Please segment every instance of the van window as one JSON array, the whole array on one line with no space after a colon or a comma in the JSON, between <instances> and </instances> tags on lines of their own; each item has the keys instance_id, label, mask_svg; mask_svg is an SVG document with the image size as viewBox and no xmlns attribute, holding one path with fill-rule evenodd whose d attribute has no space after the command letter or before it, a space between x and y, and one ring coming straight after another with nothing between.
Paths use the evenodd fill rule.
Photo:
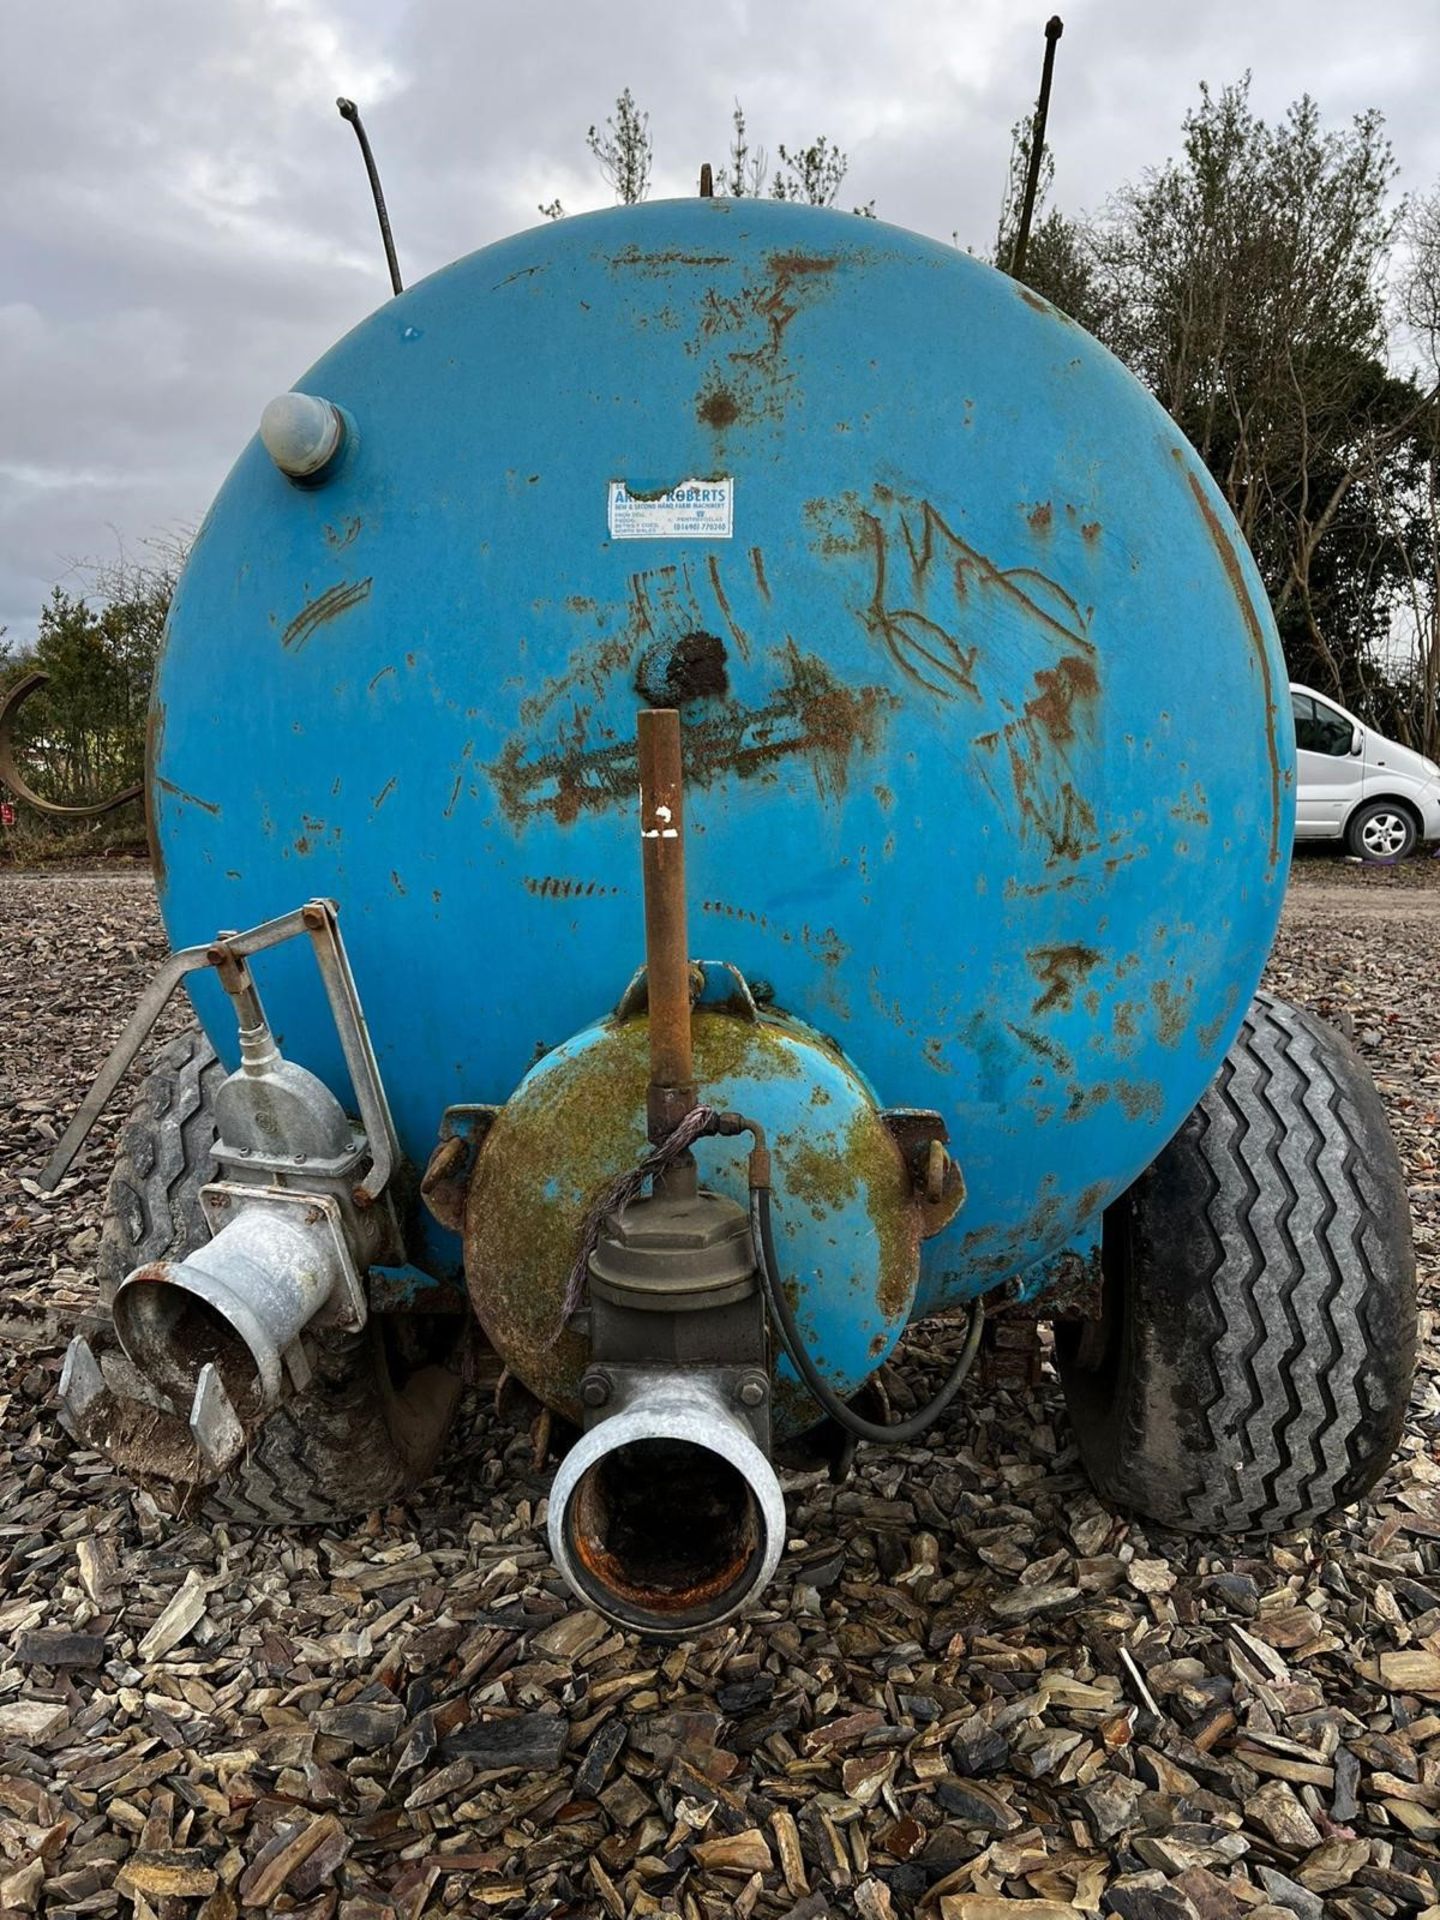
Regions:
<instances>
[{"instance_id":1,"label":"van window","mask_svg":"<svg viewBox=\"0 0 1440 1920\"><path fill-rule=\"evenodd\" d=\"M1352 726L1344 716L1306 696L1292 694L1297 748L1337 757L1349 756L1354 732Z\"/></svg>"}]
</instances>

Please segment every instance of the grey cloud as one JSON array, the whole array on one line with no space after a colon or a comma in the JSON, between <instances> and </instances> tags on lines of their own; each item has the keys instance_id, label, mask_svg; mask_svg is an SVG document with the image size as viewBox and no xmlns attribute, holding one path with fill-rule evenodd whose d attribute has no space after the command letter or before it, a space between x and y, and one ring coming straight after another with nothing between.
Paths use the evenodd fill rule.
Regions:
<instances>
[{"instance_id":1,"label":"grey cloud","mask_svg":"<svg viewBox=\"0 0 1440 1920\"><path fill-rule=\"evenodd\" d=\"M332 104L342 91L361 99L385 176L407 279L536 220L537 203L559 193L572 212L605 203L583 137L627 83L650 114L657 150L656 194L692 192L700 161L723 162L733 99L745 102L754 140L771 148L824 131L850 152L852 198L875 198L882 217L982 249L992 238L1012 124L1034 95L1045 11L989 0L950 9L914 0L725 0L697 7L619 6L551 0L505 9L457 0L162 0L55 0L8 9L0 109L0 621L21 639L69 560L200 518L264 404L385 296L384 268L357 153ZM1181 117L1202 78L1219 85L1253 68L1256 100L1269 113L1309 89L1333 121L1373 104L1386 111L1407 187L1429 187L1440 174L1440 127L1430 105L1440 17L1408 0L1378 0L1361 10L1332 0L1076 1L1066 7L1051 127L1060 205L1083 209L1176 148Z\"/></svg>"}]
</instances>

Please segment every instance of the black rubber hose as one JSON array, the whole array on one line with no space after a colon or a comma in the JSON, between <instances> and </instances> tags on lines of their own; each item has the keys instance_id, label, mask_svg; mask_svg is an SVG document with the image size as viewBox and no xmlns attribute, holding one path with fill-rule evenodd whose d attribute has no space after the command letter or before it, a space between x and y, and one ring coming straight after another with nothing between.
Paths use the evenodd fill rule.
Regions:
<instances>
[{"instance_id":1,"label":"black rubber hose","mask_svg":"<svg viewBox=\"0 0 1440 1920\"><path fill-rule=\"evenodd\" d=\"M750 1210L752 1233L764 1292L787 1353L807 1389L826 1414L856 1439L887 1445L902 1444L920 1437L939 1419L955 1397L975 1362L984 1323L984 1308L979 1298L972 1303L966 1341L952 1372L933 1398L914 1415L893 1423L875 1423L860 1416L829 1386L809 1355L780 1282L772 1232L769 1186L751 1185Z\"/></svg>"}]
</instances>

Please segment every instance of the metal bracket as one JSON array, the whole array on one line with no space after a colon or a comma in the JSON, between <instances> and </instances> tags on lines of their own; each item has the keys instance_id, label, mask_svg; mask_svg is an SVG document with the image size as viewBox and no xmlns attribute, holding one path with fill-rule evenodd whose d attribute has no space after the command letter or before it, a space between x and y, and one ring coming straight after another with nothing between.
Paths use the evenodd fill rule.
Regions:
<instances>
[{"instance_id":1,"label":"metal bracket","mask_svg":"<svg viewBox=\"0 0 1440 1920\"><path fill-rule=\"evenodd\" d=\"M498 1106L464 1102L446 1108L440 1123L438 1144L432 1153L421 1181L421 1198L438 1223L457 1234L463 1230L466 1195L477 1157L500 1110Z\"/></svg>"},{"instance_id":2,"label":"metal bracket","mask_svg":"<svg viewBox=\"0 0 1440 1920\"><path fill-rule=\"evenodd\" d=\"M753 1023L760 1019L758 1002L741 968L730 962L707 960L690 962L691 1006L726 1012ZM641 966L632 977L611 1016L621 1024L648 1011L648 983L646 967Z\"/></svg>"},{"instance_id":3,"label":"metal bracket","mask_svg":"<svg viewBox=\"0 0 1440 1920\"><path fill-rule=\"evenodd\" d=\"M215 943L183 949L171 954L155 975L37 1181L42 1191L52 1191L69 1169L89 1133L181 981L204 967L220 970L233 961L269 949L301 936L309 937L357 1099L372 1158L370 1170L356 1191L368 1202L381 1196L400 1159L398 1142L353 975L337 923L338 908L332 900L314 899L303 907L244 932L228 933Z\"/></svg>"},{"instance_id":4,"label":"metal bracket","mask_svg":"<svg viewBox=\"0 0 1440 1920\"><path fill-rule=\"evenodd\" d=\"M346 1232L341 1204L334 1195L239 1183L214 1182L201 1189L199 1200L212 1237L228 1224L235 1210L260 1206L297 1212L306 1226L327 1225L334 1244L342 1286L335 1291L307 1325L351 1331L362 1329L368 1319L368 1301L364 1280L355 1263ZM303 1390L311 1375L303 1351L291 1361L298 1340L285 1350L284 1359L297 1391Z\"/></svg>"},{"instance_id":5,"label":"metal bracket","mask_svg":"<svg viewBox=\"0 0 1440 1920\"><path fill-rule=\"evenodd\" d=\"M948 1127L942 1115L936 1110L908 1108L883 1108L879 1117L892 1135L909 1170L921 1211L921 1238L929 1238L942 1231L962 1208L967 1196L964 1175L957 1161L948 1153Z\"/></svg>"}]
</instances>

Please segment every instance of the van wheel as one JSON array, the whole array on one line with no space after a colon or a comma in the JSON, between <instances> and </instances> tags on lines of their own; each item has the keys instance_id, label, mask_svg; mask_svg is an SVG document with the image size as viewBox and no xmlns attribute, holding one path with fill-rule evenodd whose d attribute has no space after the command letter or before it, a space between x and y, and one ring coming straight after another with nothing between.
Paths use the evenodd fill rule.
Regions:
<instances>
[{"instance_id":1,"label":"van wheel","mask_svg":"<svg viewBox=\"0 0 1440 1920\"><path fill-rule=\"evenodd\" d=\"M1305 1525L1365 1494L1388 1464L1403 1428L1414 1372L1418 1323L1407 1188L1378 1094L1365 1067L1343 1038L1301 1008L1258 994L1214 1082L1169 1146L1104 1216L1104 1307L1099 1322L1055 1325L1057 1359L1081 1460L1103 1498L1186 1532L1269 1531Z\"/></svg>"},{"instance_id":2,"label":"van wheel","mask_svg":"<svg viewBox=\"0 0 1440 1920\"><path fill-rule=\"evenodd\" d=\"M1356 810L1348 823L1346 837L1349 851L1359 858L1383 862L1397 861L1408 857L1416 845L1418 834L1414 820L1404 808L1386 800L1366 803Z\"/></svg>"}]
</instances>

